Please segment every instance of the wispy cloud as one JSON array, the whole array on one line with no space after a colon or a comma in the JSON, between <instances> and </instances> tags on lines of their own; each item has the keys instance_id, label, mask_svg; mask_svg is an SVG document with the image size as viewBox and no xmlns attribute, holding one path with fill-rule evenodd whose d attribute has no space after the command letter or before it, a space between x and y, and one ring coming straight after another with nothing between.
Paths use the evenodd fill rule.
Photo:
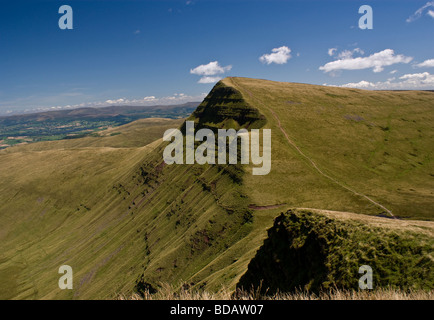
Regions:
<instances>
[{"instance_id":1,"label":"wispy cloud","mask_svg":"<svg viewBox=\"0 0 434 320\"><path fill-rule=\"evenodd\" d=\"M328 50L328 54L329 56L333 56L337 51L337 48L329 48Z\"/></svg>"},{"instance_id":2,"label":"wispy cloud","mask_svg":"<svg viewBox=\"0 0 434 320\"><path fill-rule=\"evenodd\" d=\"M330 56L334 56L338 59L345 59L354 58L352 57L356 54L364 55L364 51L363 50L359 48L355 48L352 50L344 50L338 53L338 52L337 48L331 48L329 49L328 50L328 55Z\"/></svg>"},{"instance_id":3,"label":"wispy cloud","mask_svg":"<svg viewBox=\"0 0 434 320\"><path fill-rule=\"evenodd\" d=\"M286 46L282 46L282 47L272 49L272 53L263 55L258 59L263 63L269 64L273 63L280 64L285 64L291 57L290 52L291 54L291 49Z\"/></svg>"},{"instance_id":4,"label":"wispy cloud","mask_svg":"<svg viewBox=\"0 0 434 320\"><path fill-rule=\"evenodd\" d=\"M364 51L363 50L359 48L356 48L352 50L345 50L341 52L337 55L338 59L349 59L353 58L354 54L358 54L363 55L364 53Z\"/></svg>"},{"instance_id":5,"label":"wispy cloud","mask_svg":"<svg viewBox=\"0 0 434 320\"><path fill-rule=\"evenodd\" d=\"M423 13L427 8L434 7L434 1L429 1L431 2L428 2L423 6L420 8L408 18L405 21L409 23L412 22L418 19L422 16ZM434 18L434 12L431 10L430 10L426 13L429 15Z\"/></svg>"},{"instance_id":6,"label":"wispy cloud","mask_svg":"<svg viewBox=\"0 0 434 320\"><path fill-rule=\"evenodd\" d=\"M219 81L221 77L215 75L223 74L231 70L232 66L230 65L223 67L219 65L218 61L213 61L206 64L200 65L190 70L190 73L193 74L201 76L201 79L197 82L200 83L211 83Z\"/></svg>"},{"instance_id":7,"label":"wispy cloud","mask_svg":"<svg viewBox=\"0 0 434 320\"><path fill-rule=\"evenodd\" d=\"M401 55L396 55L392 49L386 49L380 52L375 53L367 57L362 57L352 58L352 54L342 56L337 60L328 63L323 66L320 66L319 69L327 73L336 71L341 70L356 70L367 69L372 68L375 73L383 71L385 66L388 66L399 63L408 63L414 58Z\"/></svg>"},{"instance_id":8,"label":"wispy cloud","mask_svg":"<svg viewBox=\"0 0 434 320\"><path fill-rule=\"evenodd\" d=\"M385 81L375 82L371 82L363 80L359 82L355 83L348 83L340 86L340 87L355 88L363 89L380 90L390 90L411 89L415 90L420 89L434 89L434 75L427 72L422 73L406 74L397 79L393 77L388 79Z\"/></svg>"}]
</instances>

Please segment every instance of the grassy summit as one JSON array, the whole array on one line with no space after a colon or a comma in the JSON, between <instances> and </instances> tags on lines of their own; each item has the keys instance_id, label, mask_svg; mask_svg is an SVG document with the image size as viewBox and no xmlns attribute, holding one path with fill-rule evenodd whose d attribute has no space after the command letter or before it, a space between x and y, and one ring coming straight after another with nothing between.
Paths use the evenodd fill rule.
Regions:
<instances>
[{"instance_id":1,"label":"grassy summit","mask_svg":"<svg viewBox=\"0 0 434 320\"><path fill-rule=\"evenodd\" d=\"M348 211L360 215L359 226L370 219L378 219L379 229L399 224L400 230L393 239L399 243L408 232L421 235L412 238L424 261L432 265L432 257L426 247L432 245L434 222L414 222L406 219L431 220L434 205L432 152L434 148L433 121L434 93L418 91L406 92L378 92L239 78L226 78L217 84L189 119L204 127L215 128L270 128L272 132L272 170L267 176L252 176L250 165L165 165L162 154L167 143L160 139L167 128L182 127L183 120L160 120L158 125L143 121L99 133L97 137L23 145L0 151L0 298L64 298L68 299L111 298L157 286L159 282L216 290L224 286L234 290L262 245L276 217L292 208L310 208L314 221L321 220L319 210L333 210L335 223L344 228L353 228L352 224L341 223ZM58 267L63 264L69 264L74 270L74 289L62 291L58 287ZM369 237L370 245L375 246L376 241L392 241L376 229ZM386 266L395 258L376 248L380 254L376 266ZM369 230L361 227L351 231L355 239L363 239ZM327 247L324 252L347 254L349 248L343 243L343 248ZM395 281L396 274L377 282L385 285L389 277L397 287L405 285ZM416 265L408 271L423 273ZM356 256L352 268L363 260ZM349 277L344 287L354 287ZM341 266L333 266L327 270L342 270ZM367 217L379 214L390 218ZM359 280L356 272L353 283Z\"/></svg>"},{"instance_id":2,"label":"grassy summit","mask_svg":"<svg viewBox=\"0 0 434 320\"><path fill-rule=\"evenodd\" d=\"M368 214L388 214L383 208L350 191L346 187L379 203L399 217L422 219L431 219L434 207L434 167L432 161L434 144L432 124L434 120L434 96L433 92L409 91L396 92L388 91L371 91L328 87L241 78L229 78L222 81L242 92L246 102L258 108L268 121L266 127L273 128L272 147L272 172L264 178L251 177L253 201L260 205L291 202L294 206L349 211ZM259 183L263 188L255 188ZM320 171L331 178L324 177Z\"/></svg>"}]
</instances>

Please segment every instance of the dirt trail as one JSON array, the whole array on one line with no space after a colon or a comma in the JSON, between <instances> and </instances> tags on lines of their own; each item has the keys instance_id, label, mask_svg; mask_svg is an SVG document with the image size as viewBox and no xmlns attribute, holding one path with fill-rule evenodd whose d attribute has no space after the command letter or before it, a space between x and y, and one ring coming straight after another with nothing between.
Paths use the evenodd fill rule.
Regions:
<instances>
[{"instance_id":1,"label":"dirt trail","mask_svg":"<svg viewBox=\"0 0 434 320\"><path fill-rule=\"evenodd\" d=\"M241 92L246 92L250 97L254 99L260 104L272 113L273 117L276 119L278 127L283 134L290 145L295 148L296 151L309 162L318 173L326 178L350 192L367 200L376 206L388 213L391 217L396 218L391 211L379 203L375 201L367 196L348 187L334 178L323 172L317 165L313 160L300 150L298 146L291 140L287 133L282 126L280 119L276 113L271 108L264 104L261 100L256 97L248 90L243 87L243 91L238 83L232 78L230 79L235 86Z\"/></svg>"},{"instance_id":2,"label":"dirt trail","mask_svg":"<svg viewBox=\"0 0 434 320\"><path fill-rule=\"evenodd\" d=\"M265 210L277 208L281 207L286 205L286 203L282 204L278 204L272 205L261 206L253 205L253 204L248 206L249 209L260 210Z\"/></svg>"}]
</instances>

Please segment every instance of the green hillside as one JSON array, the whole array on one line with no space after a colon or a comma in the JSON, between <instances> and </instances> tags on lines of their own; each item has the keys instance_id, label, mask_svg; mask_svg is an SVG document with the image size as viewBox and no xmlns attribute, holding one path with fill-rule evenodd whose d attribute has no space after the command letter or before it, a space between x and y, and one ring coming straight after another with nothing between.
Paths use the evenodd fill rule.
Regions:
<instances>
[{"instance_id":1,"label":"green hillside","mask_svg":"<svg viewBox=\"0 0 434 320\"><path fill-rule=\"evenodd\" d=\"M183 126L181 120L159 120L158 125L143 121L99 133L99 137L40 143L11 147L0 153L0 298L31 299L93 299L112 298L164 282L214 290L224 286L234 290L264 241L276 217L292 208L309 208L338 211L333 218L338 222L349 212L360 214L361 219L377 219L383 228L399 224L398 240L409 230L416 233L427 230L421 238L413 237L415 248L423 247L422 258L433 260L425 245L432 245L434 222L409 220L432 220L434 203L434 172L432 162L434 93L418 91L408 92L378 92L239 78L227 78L219 82L190 117L199 127L218 128L270 128L272 132L272 166L269 175L253 176L251 165L165 165L162 155L167 142L161 140L164 130ZM69 264L74 270L74 290L58 289L58 267L63 264ZM388 265L388 255L383 255L377 265ZM367 231L361 228L355 232L355 239ZM377 230L371 238L382 237ZM381 215L385 218L367 216Z\"/></svg>"},{"instance_id":2,"label":"green hillside","mask_svg":"<svg viewBox=\"0 0 434 320\"><path fill-rule=\"evenodd\" d=\"M364 195L388 209L396 216L419 219L432 219L434 200L434 167L432 161L434 144L432 124L434 120L434 96L433 92L409 91L396 92L390 91L371 91L274 82L241 78L231 78L224 81L241 91L247 102L258 107L268 120L267 127L273 128L272 147L272 172L264 177L247 176L253 186L251 195L256 204L263 205L287 202L297 206L372 214L387 213L383 208L366 199ZM267 187L255 190L254 186L259 183Z\"/></svg>"},{"instance_id":3,"label":"green hillside","mask_svg":"<svg viewBox=\"0 0 434 320\"><path fill-rule=\"evenodd\" d=\"M386 288L390 287L405 290L434 290L434 273L433 258L434 236L432 228L427 228L424 222L392 220L387 222L382 218L359 215L353 213L333 212L321 210L309 210L295 209L281 214L268 232L268 236L263 245L249 264L248 271L241 277L238 287L261 289L264 293L291 292L298 289L310 290L317 293L339 288L358 289L358 282L354 281L360 266L367 265L373 269L373 282L376 288L381 287Z\"/></svg>"}]
</instances>

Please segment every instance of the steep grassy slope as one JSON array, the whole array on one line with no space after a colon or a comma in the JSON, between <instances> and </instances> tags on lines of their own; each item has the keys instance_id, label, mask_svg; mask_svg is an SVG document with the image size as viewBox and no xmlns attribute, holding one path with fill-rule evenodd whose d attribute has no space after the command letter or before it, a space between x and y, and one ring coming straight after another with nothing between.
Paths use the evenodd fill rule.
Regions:
<instances>
[{"instance_id":1,"label":"steep grassy slope","mask_svg":"<svg viewBox=\"0 0 434 320\"><path fill-rule=\"evenodd\" d=\"M51 291L56 291L56 280L58 267L68 259L68 252L73 252L75 271L80 270L80 260L83 265L93 267L98 255L94 251L94 243L100 243L97 239L107 239L103 235L128 209L118 205L123 201L122 188L119 184L119 180L126 176L131 177L137 164L153 150L153 145L146 146L162 134L167 127L180 126L180 120L154 119L147 119L116 128L117 135L111 136L111 129L101 133L101 138L92 137L74 140L46 142L14 147L4 150L0 154L0 219L1 223L0 234L0 266L1 298L43 298ZM117 236L114 242L115 249L104 245L97 250L107 260L122 244L122 236ZM137 144L135 148L120 147L133 144ZM100 296L106 295L107 291L101 290ZM102 147L87 147L96 144ZM136 274L130 280L134 282ZM78 280L74 286L80 286ZM75 295L80 296L78 289Z\"/></svg>"},{"instance_id":2,"label":"steep grassy slope","mask_svg":"<svg viewBox=\"0 0 434 320\"><path fill-rule=\"evenodd\" d=\"M155 284L160 280L179 279L188 279L197 273L204 277L203 267L229 248L234 252L241 249L232 248L234 243L246 236L251 228L251 214L246 196L240 192L242 169L238 166L165 166L162 157L162 147L159 141L143 148L75 148L77 142L71 140L72 148L52 148L58 141L39 147L45 151L33 151L38 145L17 147L2 152L2 160L4 164L2 198L6 200L0 209L2 222L9 227L2 229L2 249L0 277L4 282L2 298L101 298L114 297L117 292L134 289L136 279L140 288L142 278ZM64 263L72 266L75 278L73 291L60 291L57 286L57 268ZM219 270L231 258L223 259L215 264ZM206 275L214 273L212 268L205 270Z\"/></svg>"},{"instance_id":3,"label":"steep grassy slope","mask_svg":"<svg viewBox=\"0 0 434 320\"><path fill-rule=\"evenodd\" d=\"M0 277L2 298L106 298L156 285L161 281L179 285L183 283L212 290L225 286L234 289L261 245L276 216L290 208L305 207L376 215L380 214L431 220L433 207L432 128L433 92L374 92L239 78L228 78L220 81L189 119L195 121L197 127L222 128L270 128L272 132L272 165L270 175L252 176L252 165L164 165L162 153L167 143L157 140L150 144L141 144L139 137L143 133L151 141L163 135L165 128L182 126L180 121L150 127L146 121L138 124L137 130L122 129L121 134L103 133L104 137L97 137L16 147L0 152ZM63 264L69 264L74 270L74 290L59 290L57 269ZM425 222L430 229L433 222Z\"/></svg>"},{"instance_id":4,"label":"steep grassy slope","mask_svg":"<svg viewBox=\"0 0 434 320\"><path fill-rule=\"evenodd\" d=\"M225 128L227 129L232 128L237 130L241 128L254 129L263 127L266 122L265 116L253 105L247 103L240 91L231 86L226 85L223 81L216 84L209 94L193 113L188 120L194 120L197 129L206 127L212 129Z\"/></svg>"}]
</instances>

